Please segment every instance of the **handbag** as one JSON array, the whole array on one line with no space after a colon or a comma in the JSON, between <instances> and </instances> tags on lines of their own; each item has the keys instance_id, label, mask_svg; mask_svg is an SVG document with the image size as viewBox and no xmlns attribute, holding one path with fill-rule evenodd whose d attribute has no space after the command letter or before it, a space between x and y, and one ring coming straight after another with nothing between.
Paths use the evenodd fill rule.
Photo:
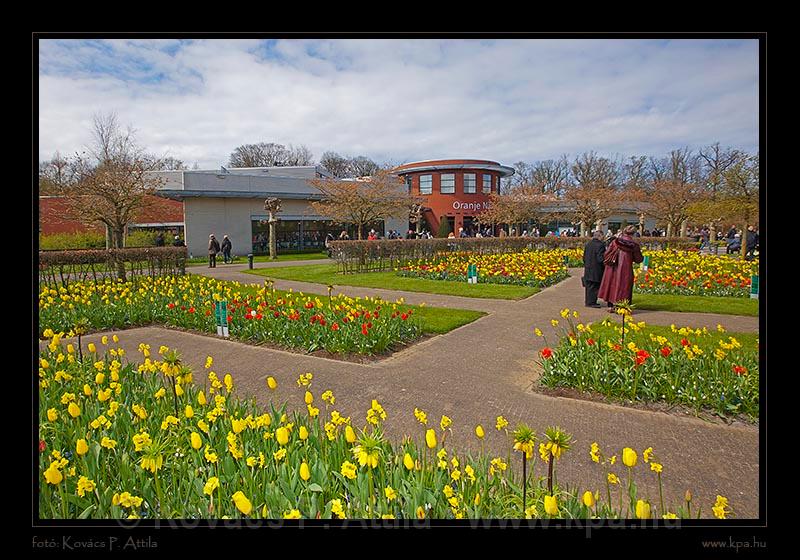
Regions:
<instances>
[{"instance_id":1,"label":"handbag","mask_svg":"<svg viewBox=\"0 0 800 560\"><path fill-rule=\"evenodd\" d=\"M614 240L609 246L605 252L603 260L604 265L613 267L617 266L619 250L617 243Z\"/></svg>"}]
</instances>

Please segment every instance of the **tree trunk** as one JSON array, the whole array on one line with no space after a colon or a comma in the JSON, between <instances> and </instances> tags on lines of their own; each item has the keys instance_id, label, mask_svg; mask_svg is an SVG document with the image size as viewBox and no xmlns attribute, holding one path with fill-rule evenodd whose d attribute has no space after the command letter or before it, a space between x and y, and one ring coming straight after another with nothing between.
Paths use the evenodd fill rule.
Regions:
<instances>
[{"instance_id":1,"label":"tree trunk","mask_svg":"<svg viewBox=\"0 0 800 560\"><path fill-rule=\"evenodd\" d=\"M363 225L362 223L358 223L357 236L357 240L362 240L362 233Z\"/></svg>"},{"instance_id":2,"label":"tree trunk","mask_svg":"<svg viewBox=\"0 0 800 560\"><path fill-rule=\"evenodd\" d=\"M269 243L270 259L274 260L277 259L277 250L276 227L276 221L270 221L269 223L270 239Z\"/></svg>"},{"instance_id":3,"label":"tree trunk","mask_svg":"<svg viewBox=\"0 0 800 560\"><path fill-rule=\"evenodd\" d=\"M682 237L686 237L687 235L687 231L688 225L687 220L683 220L680 225L680 236Z\"/></svg>"},{"instance_id":4,"label":"tree trunk","mask_svg":"<svg viewBox=\"0 0 800 560\"><path fill-rule=\"evenodd\" d=\"M672 223L668 221L667 226L666 237L671 237L672 235Z\"/></svg>"},{"instance_id":5,"label":"tree trunk","mask_svg":"<svg viewBox=\"0 0 800 560\"><path fill-rule=\"evenodd\" d=\"M748 231L747 229L748 225L745 219L742 229L741 238L740 236L741 242L741 256L742 260L746 260L747 250L747 235Z\"/></svg>"},{"instance_id":6,"label":"tree trunk","mask_svg":"<svg viewBox=\"0 0 800 560\"><path fill-rule=\"evenodd\" d=\"M116 226L112 232L113 248L116 249L122 249L124 246L124 226ZM116 265L117 277L124 282L126 281L126 272L124 259L121 255L117 255L114 260Z\"/></svg>"}]
</instances>

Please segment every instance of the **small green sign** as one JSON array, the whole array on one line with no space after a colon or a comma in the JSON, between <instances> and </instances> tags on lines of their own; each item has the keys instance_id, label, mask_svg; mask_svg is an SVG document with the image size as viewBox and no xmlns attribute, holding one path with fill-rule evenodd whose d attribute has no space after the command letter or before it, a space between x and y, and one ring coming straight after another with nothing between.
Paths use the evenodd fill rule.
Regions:
<instances>
[{"instance_id":1,"label":"small green sign","mask_svg":"<svg viewBox=\"0 0 800 560\"><path fill-rule=\"evenodd\" d=\"M643 265L643 271L647 272L649 268L650 257L647 255L644 256Z\"/></svg>"},{"instance_id":2,"label":"small green sign","mask_svg":"<svg viewBox=\"0 0 800 560\"><path fill-rule=\"evenodd\" d=\"M227 301L220 301L215 303L215 314L217 326L223 327L227 326Z\"/></svg>"},{"instance_id":3,"label":"small green sign","mask_svg":"<svg viewBox=\"0 0 800 560\"><path fill-rule=\"evenodd\" d=\"M751 277L751 284L750 297L756 299L758 298L759 294L759 275L755 275Z\"/></svg>"}]
</instances>

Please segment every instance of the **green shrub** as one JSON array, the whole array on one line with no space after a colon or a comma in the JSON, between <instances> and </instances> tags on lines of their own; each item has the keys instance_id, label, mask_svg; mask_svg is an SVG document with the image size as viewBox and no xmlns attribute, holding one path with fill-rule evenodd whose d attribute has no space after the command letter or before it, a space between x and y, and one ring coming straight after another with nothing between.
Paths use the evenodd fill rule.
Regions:
<instances>
[{"instance_id":1,"label":"green shrub","mask_svg":"<svg viewBox=\"0 0 800 560\"><path fill-rule=\"evenodd\" d=\"M155 246L155 243L157 232L151 231L133 231L127 235L125 246L128 247L144 247Z\"/></svg>"},{"instance_id":2,"label":"green shrub","mask_svg":"<svg viewBox=\"0 0 800 560\"><path fill-rule=\"evenodd\" d=\"M81 249L90 249L105 248L105 237L104 233L87 231L88 232L63 233L39 236L39 244L40 250L58 250Z\"/></svg>"},{"instance_id":3,"label":"green shrub","mask_svg":"<svg viewBox=\"0 0 800 560\"><path fill-rule=\"evenodd\" d=\"M439 225L437 236L439 238L447 238L451 232L450 228L449 221L446 216L442 216Z\"/></svg>"}]
</instances>

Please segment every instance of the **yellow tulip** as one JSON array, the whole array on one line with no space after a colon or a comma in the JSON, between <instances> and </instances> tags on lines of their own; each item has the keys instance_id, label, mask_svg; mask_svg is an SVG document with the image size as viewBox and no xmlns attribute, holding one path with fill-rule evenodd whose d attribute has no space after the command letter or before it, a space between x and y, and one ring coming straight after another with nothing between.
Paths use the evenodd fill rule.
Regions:
<instances>
[{"instance_id":1,"label":"yellow tulip","mask_svg":"<svg viewBox=\"0 0 800 560\"><path fill-rule=\"evenodd\" d=\"M186 418L191 418L195 415L194 414L192 406L187 404L185 408L185 414Z\"/></svg>"},{"instance_id":2,"label":"yellow tulip","mask_svg":"<svg viewBox=\"0 0 800 560\"><path fill-rule=\"evenodd\" d=\"M594 503L595 503L593 494L589 491L586 491L583 495L582 500L584 504L585 505L589 508L593 507Z\"/></svg>"},{"instance_id":3,"label":"yellow tulip","mask_svg":"<svg viewBox=\"0 0 800 560\"><path fill-rule=\"evenodd\" d=\"M354 443L356 440L356 435L353 429L350 425L347 425L345 429L345 437L347 442L350 443Z\"/></svg>"},{"instance_id":4,"label":"yellow tulip","mask_svg":"<svg viewBox=\"0 0 800 560\"><path fill-rule=\"evenodd\" d=\"M624 464L628 467L631 468L635 466L637 462L637 453L632 449L627 447L623 449L622 459Z\"/></svg>"},{"instance_id":5,"label":"yellow tulip","mask_svg":"<svg viewBox=\"0 0 800 560\"><path fill-rule=\"evenodd\" d=\"M76 444L76 452L79 456L83 456L87 453L89 448L85 439L79 439Z\"/></svg>"},{"instance_id":6,"label":"yellow tulip","mask_svg":"<svg viewBox=\"0 0 800 560\"><path fill-rule=\"evenodd\" d=\"M314 399L312 394L310 391L306 391L305 394L304 400L307 405L309 405L313 403Z\"/></svg>"},{"instance_id":7,"label":"yellow tulip","mask_svg":"<svg viewBox=\"0 0 800 560\"><path fill-rule=\"evenodd\" d=\"M431 449L435 448L437 444L436 434L434 429L428 429L426 433L426 442L427 446Z\"/></svg>"},{"instance_id":8,"label":"yellow tulip","mask_svg":"<svg viewBox=\"0 0 800 560\"><path fill-rule=\"evenodd\" d=\"M410 454L409 453L405 453L403 462L406 469L411 471L414 467L414 462Z\"/></svg>"},{"instance_id":9,"label":"yellow tulip","mask_svg":"<svg viewBox=\"0 0 800 560\"><path fill-rule=\"evenodd\" d=\"M56 409L54 408L50 408L47 412L47 417L50 422L55 422L58 418L58 413Z\"/></svg>"},{"instance_id":10,"label":"yellow tulip","mask_svg":"<svg viewBox=\"0 0 800 560\"><path fill-rule=\"evenodd\" d=\"M192 432L190 437L191 443L191 445L193 449L198 450L202 447L202 440L200 435L196 432Z\"/></svg>"},{"instance_id":11,"label":"yellow tulip","mask_svg":"<svg viewBox=\"0 0 800 560\"><path fill-rule=\"evenodd\" d=\"M59 484L63 480L63 476L59 469L56 467L56 463L52 463L48 469L44 473L47 483L55 485Z\"/></svg>"},{"instance_id":12,"label":"yellow tulip","mask_svg":"<svg viewBox=\"0 0 800 560\"><path fill-rule=\"evenodd\" d=\"M423 507L419 506L416 510L416 515L419 520L423 520L425 517L425 511Z\"/></svg>"},{"instance_id":13,"label":"yellow tulip","mask_svg":"<svg viewBox=\"0 0 800 560\"><path fill-rule=\"evenodd\" d=\"M477 425L475 429L475 433L476 435L479 439L483 439L485 435L484 429L483 429L481 425Z\"/></svg>"},{"instance_id":14,"label":"yellow tulip","mask_svg":"<svg viewBox=\"0 0 800 560\"><path fill-rule=\"evenodd\" d=\"M200 391L197 397L198 405L202 406L206 405L207 401L203 391Z\"/></svg>"},{"instance_id":15,"label":"yellow tulip","mask_svg":"<svg viewBox=\"0 0 800 560\"><path fill-rule=\"evenodd\" d=\"M289 431L286 427L281 427L276 430L275 435L276 439L280 445L287 445L289 438Z\"/></svg>"},{"instance_id":16,"label":"yellow tulip","mask_svg":"<svg viewBox=\"0 0 800 560\"><path fill-rule=\"evenodd\" d=\"M237 491L232 497L233 502L234 501L235 505L240 512L245 515L249 515L252 510L252 505L245 495L241 491Z\"/></svg>"},{"instance_id":17,"label":"yellow tulip","mask_svg":"<svg viewBox=\"0 0 800 560\"><path fill-rule=\"evenodd\" d=\"M80 408L73 402L70 402L69 406L68 407L68 413L74 418L80 416L81 412Z\"/></svg>"},{"instance_id":18,"label":"yellow tulip","mask_svg":"<svg viewBox=\"0 0 800 560\"><path fill-rule=\"evenodd\" d=\"M299 436L301 440L306 440L308 437L309 433L306 427L302 425L299 429Z\"/></svg>"},{"instance_id":19,"label":"yellow tulip","mask_svg":"<svg viewBox=\"0 0 800 560\"><path fill-rule=\"evenodd\" d=\"M308 465L305 461L301 464L299 472L300 476L303 481L307 481L311 478L310 470Z\"/></svg>"},{"instance_id":20,"label":"yellow tulip","mask_svg":"<svg viewBox=\"0 0 800 560\"><path fill-rule=\"evenodd\" d=\"M275 390L277 387L277 383L274 377L270 376L267 379L267 384L270 390Z\"/></svg>"},{"instance_id":21,"label":"yellow tulip","mask_svg":"<svg viewBox=\"0 0 800 560\"><path fill-rule=\"evenodd\" d=\"M636 506L635 511L636 509L636 517L639 519L649 519L651 513L650 508L650 504L642 500L637 500Z\"/></svg>"},{"instance_id":22,"label":"yellow tulip","mask_svg":"<svg viewBox=\"0 0 800 560\"><path fill-rule=\"evenodd\" d=\"M558 507L557 498L554 496L550 496L546 495L544 498L544 507L547 514L552 515L558 515Z\"/></svg>"}]
</instances>

